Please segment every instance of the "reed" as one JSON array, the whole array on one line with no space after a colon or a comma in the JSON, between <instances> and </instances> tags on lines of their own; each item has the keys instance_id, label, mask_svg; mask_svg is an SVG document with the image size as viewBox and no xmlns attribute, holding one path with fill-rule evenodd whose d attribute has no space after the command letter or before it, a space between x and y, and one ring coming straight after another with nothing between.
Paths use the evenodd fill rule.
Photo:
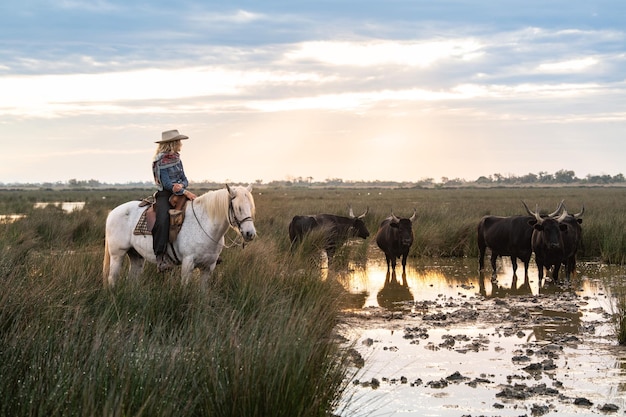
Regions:
<instances>
[{"instance_id":1,"label":"reed","mask_svg":"<svg viewBox=\"0 0 626 417\"><path fill-rule=\"evenodd\" d=\"M626 293L622 293L617 296L616 307L616 311L614 314L614 324L616 336L618 343L623 346L626 345Z\"/></svg>"}]
</instances>

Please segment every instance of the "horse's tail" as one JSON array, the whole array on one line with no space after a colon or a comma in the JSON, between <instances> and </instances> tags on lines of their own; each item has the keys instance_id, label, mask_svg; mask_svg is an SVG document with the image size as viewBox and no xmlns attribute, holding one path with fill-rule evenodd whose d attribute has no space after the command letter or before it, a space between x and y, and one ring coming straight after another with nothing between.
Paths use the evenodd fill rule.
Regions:
<instances>
[{"instance_id":1,"label":"horse's tail","mask_svg":"<svg viewBox=\"0 0 626 417\"><path fill-rule=\"evenodd\" d=\"M105 237L104 253L103 266L102 272L103 276L103 283L105 287L108 285L108 279L110 271L110 256L108 246L108 239Z\"/></svg>"}]
</instances>

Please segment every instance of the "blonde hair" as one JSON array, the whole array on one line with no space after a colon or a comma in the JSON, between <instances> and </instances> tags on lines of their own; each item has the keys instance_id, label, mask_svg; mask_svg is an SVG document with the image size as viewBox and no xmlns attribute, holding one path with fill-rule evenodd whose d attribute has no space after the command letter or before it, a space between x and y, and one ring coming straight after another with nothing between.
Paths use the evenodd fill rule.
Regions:
<instances>
[{"instance_id":1,"label":"blonde hair","mask_svg":"<svg viewBox=\"0 0 626 417\"><path fill-rule=\"evenodd\" d=\"M182 149L182 144L181 140L174 140L176 141L171 141L158 144L155 154L155 158L158 154L163 153L169 153L178 152Z\"/></svg>"}]
</instances>

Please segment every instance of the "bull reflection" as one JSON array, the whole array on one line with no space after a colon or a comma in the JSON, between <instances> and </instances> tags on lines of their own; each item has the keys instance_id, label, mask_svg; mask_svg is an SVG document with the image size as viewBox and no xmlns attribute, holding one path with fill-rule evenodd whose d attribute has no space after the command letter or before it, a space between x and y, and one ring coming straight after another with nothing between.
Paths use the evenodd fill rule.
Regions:
<instances>
[{"instance_id":1,"label":"bull reflection","mask_svg":"<svg viewBox=\"0 0 626 417\"><path fill-rule=\"evenodd\" d=\"M486 298L503 298L509 296L532 295L532 288L528 276L525 277L521 285L518 288L518 278L516 274L512 275L511 284L508 288L500 285L496 279L490 278L491 289L490 293L487 293L487 289L485 283L485 274L481 271L478 278L479 284L479 293Z\"/></svg>"},{"instance_id":2,"label":"bull reflection","mask_svg":"<svg viewBox=\"0 0 626 417\"><path fill-rule=\"evenodd\" d=\"M410 290L407 281L406 272L401 273L402 282L398 281L395 270L390 271L388 269L386 273L386 278L383 286L377 294L377 301L379 306L390 311L398 311L406 309L406 307L401 304L407 301L413 301L414 299L413 295Z\"/></svg>"}]
</instances>

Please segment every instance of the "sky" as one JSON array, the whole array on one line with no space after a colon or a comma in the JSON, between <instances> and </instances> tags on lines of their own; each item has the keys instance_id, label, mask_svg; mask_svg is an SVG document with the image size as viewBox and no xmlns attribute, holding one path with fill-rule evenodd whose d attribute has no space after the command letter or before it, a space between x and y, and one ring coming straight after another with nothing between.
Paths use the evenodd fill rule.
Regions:
<instances>
[{"instance_id":1,"label":"sky","mask_svg":"<svg viewBox=\"0 0 626 417\"><path fill-rule=\"evenodd\" d=\"M72 179L119 183L151 181L151 161L162 131L176 129L191 139L184 141L181 156L190 181L248 182L298 179L360 181L415 181L446 178L471 180L494 174L519 176L570 170L577 176L626 174L626 3L622 0L528 0L520 1L418 0L216 1L197 0L21 0L0 3L0 129L5 158L0 167L0 183L64 182Z\"/></svg>"}]
</instances>

